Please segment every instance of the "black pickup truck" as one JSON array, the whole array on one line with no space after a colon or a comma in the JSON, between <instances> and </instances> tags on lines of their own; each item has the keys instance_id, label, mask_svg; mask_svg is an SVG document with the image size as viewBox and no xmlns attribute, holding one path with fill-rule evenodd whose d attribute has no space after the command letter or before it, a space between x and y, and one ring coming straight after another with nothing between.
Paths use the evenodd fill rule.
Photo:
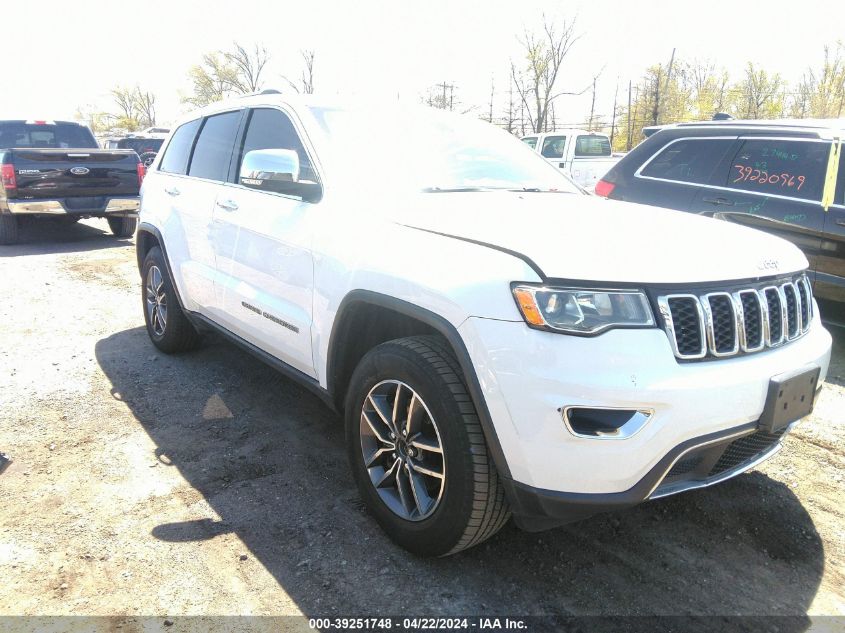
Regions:
<instances>
[{"instance_id":1,"label":"black pickup truck","mask_svg":"<svg viewBox=\"0 0 845 633\"><path fill-rule=\"evenodd\" d=\"M140 187L146 169L134 150L101 150L89 128L74 122L47 121L0 120L0 245L17 242L19 218L58 218L70 223L88 217L106 218L112 232L118 237L131 237L136 229Z\"/></svg>"}]
</instances>

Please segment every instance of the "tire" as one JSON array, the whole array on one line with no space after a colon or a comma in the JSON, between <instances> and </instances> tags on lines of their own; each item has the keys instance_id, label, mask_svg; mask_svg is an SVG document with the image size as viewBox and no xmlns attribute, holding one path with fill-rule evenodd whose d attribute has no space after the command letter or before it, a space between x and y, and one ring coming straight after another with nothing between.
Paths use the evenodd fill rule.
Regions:
<instances>
[{"instance_id":1,"label":"tire","mask_svg":"<svg viewBox=\"0 0 845 633\"><path fill-rule=\"evenodd\" d=\"M154 345L163 352L169 354L187 351L198 347L201 337L185 315L180 306L160 247L156 246L149 251L144 260L142 268L142 304L147 332Z\"/></svg>"},{"instance_id":2,"label":"tire","mask_svg":"<svg viewBox=\"0 0 845 633\"><path fill-rule=\"evenodd\" d=\"M108 217L107 221L110 229L115 236L119 238L128 238L133 236L137 227L138 222L138 218L114 217Z\"/></svg>"},{"instance_id":3,"label":"tire","mask_svg":"<svg viewBox=\"0 0 845 633\"><path fill-rule=\"evenodd\" d=\"M426 556L446 556L476 545L495 534L509 520L510 512L497 471L488 452L480 422L457 361L444 340L436 336L416 336L387 342L369 351L354 370L345 402L345 419L347 446L353 475L364 502L382 528L393 541L415 554ZM403 416L412 420L407 438L391 440L388 429L404 427ZM390 415L397 397L400 392L399 416ZM378 403L388 418L378 416ZM384 485L377 490L376 482L384 478ZM423 473L442 474L442 479ZM365 452L371 465L365 467ZM439 444L441 454L436 453L435 444Z\"/></svg>"},{"instance_id":4,"label":"tire","mask_svg":"<svg viewBox=\"0 0 845 633\"><path fill-rule=\"evenodd\" d=\"M16 217L10 214L0 214L0 245L11 245L17 243L18 239L18 222Z\"/></svg>"}]
</instances>

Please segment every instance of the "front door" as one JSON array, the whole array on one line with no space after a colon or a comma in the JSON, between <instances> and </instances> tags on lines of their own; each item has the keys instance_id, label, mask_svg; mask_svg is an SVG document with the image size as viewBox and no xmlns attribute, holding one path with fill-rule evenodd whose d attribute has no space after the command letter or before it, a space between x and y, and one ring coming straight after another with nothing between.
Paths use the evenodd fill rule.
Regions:
<instances>
[{"instance_id":1,"label":"front door","mask_svg":"<svg viewBox=\"0 0 845 633\"><path fill-rule=\"evenodd\" d=\"M312 377L316 376L312 357L311 334L314 269L311 248L313 225L320 208L297 197L249 189L234 182L220 188L215 205L214 221L221 236L228 236L216 247L224 309L220 317L235 334ZM250 113L241 151L235 153L235 181L243 157L248 151L263 149L293 149L300 155L301 179L317 180L309 158L289 117L281 109L269 108L255 108Z\"/></svg>"}]
</instances>

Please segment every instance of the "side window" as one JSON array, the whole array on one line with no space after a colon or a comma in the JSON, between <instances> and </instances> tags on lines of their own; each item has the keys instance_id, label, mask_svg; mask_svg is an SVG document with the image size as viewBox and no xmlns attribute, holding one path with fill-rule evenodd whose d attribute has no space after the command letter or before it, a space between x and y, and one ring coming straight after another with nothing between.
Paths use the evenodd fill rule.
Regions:
<instances>
[{"instance_id":1,"label":"side window","mask_svg":"<svg viewBox=\"0 0 845 633\"><path fill-rule=\"evenodd\" d=\"M186 174L188 162L196 134L201 122L201 118L184 124L175 131L167 147L160 163L159 169L163 172L182 175ZM118 143L114 141L115 148Z\"/></svg>"},{"instance_id":2,"label":"side window","mask_svg":"<svg viewBox=\"0 0 845 633\"><path fill-rule=\"evenodd\" d=\"M240 163L247 152L255 150L270 149L287 149L296 151L300 161L300 180L317 181L316 173L300 139L290 119L281 111L271 108L257 108L252 111L244 141L238 167L240 172Z\"/></svg>"},{"instance_id":3,"label":"side window","mask_svg":"<svg viewBox=\"0 0 845 633\"><path fill-rule=\"evenodd\" d=\"M734 139L718 139L699 138L680 140L667 145L650 160L641 171L639 175L673 181L699 184L706 184L719 163L734 143Z\"/></svg>"},{"instance_id":4,"label":"side window","mask_svg":"<svg viewBox=\"0 0 845 633\"><path fill-rule=\"evenodd\" d=\"M193 152L188 172L189 176L219 181L227 180L230 163L241 116L241 110L207 117L202 127Z\"/></svg>"},{"instance_id":5,"label":"side window","mask_svg":"<svg viewBox=\"0 0 845 633\"><path fill-rule=\"evenodd\" d=\"M607 157L611 156L611 148L609 138L604 136L594 135L579 135L576 139L576 143L574 155L577 157Z\"/></svg>"},{"instance_id":6,"label":"side window","mask_svg":"<svg viewBox=\"0 0 845 633\"><path fill-rule=\"evenodd\" d=\"M842 152L845 151L845 143L843 143L840 150L839 167L836 192L834 199L834 204L842 205L845 206L845 158L842 157Z\"/></svg>"},{"instance_id":7,"label":"side window","mask_svg":"<svg viewBox=\"0 0 845 633\"><path fill-rule=\"evenodd\" d=\"M731 188L760 193L781 195L820 202L822 193L831 144L827 142L788 140L754 139L744 141L732 162L731 170L726 185Z\"/></svg>"},{"instance_id":8,"label":"side window","mask_svg":"<svg viewBox=\"0 0 845 633\"><path fill-rule=\"evenodd\" d=\"M566 136L547 136L544 140L541 151L542 156L546 158L562 158L566 143Z\"/></svg>"},{"instance_id":9,"label":"side window","mask_svg":"<svg viewBox=\"0 0 845 633\"><path fill-rule=\"evenodd\" d=\"M521 140L533 149L536 149L537 139L537 137L528 137L521 139Z\"/></svg>"}]
</instances>

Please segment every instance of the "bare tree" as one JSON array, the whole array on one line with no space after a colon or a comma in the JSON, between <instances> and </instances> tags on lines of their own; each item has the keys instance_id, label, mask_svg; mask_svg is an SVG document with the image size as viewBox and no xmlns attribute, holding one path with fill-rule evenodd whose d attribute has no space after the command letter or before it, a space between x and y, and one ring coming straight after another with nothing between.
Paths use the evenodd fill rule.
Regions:
<instances>
[{"instance_id":1,"label":"bare tree","mask_svg":"<svg viewBox=\"0 0 845 633\"><path fill-rule=\"evenodd\" d=\"M315 52L312 50L300 50L300 52L304 65L304 67L300 77L299 84L290 80L287 76L281 76L297 93L309 94L313 94L314 90L314 68Z\"/></svg>"},{"instance_id":2,"label":"bare tree","mask_svg":"<svg viewBox=\"0 0 845 633\"><path fill-rule=\"evenodd\" d=\"M143 127L151 127L156 125L156 96L152 93L146 91L142 91L140 87L136 85L133 95L136 113L139 124Z\"/></svg>"},{"instance_id":3,"label":"bare tree","mask_svg":"<svg viewBox=\"0 0 845 633\"><path fill-rule=\"evenodd\" d=\"M258 92L262 87L261 75L270 57L265 47L255 44L252 52L247 51L240 43L234 42L232 51L222 53L224 58L234 71L223 76L228 83L229 91L240 94L247 94Z\"/></svg>"},{"instance_id":4,"label":"bare tree","mask_svg":"<svg viewBox=\"0 0 845 633\"><path fill-rule=\"evenodd\" d=\"M526 62L524 68L517 68L516 64L511 63L511 76L520 98L524 106L533 131L540 132L546 128L550 107L555 99L563 95L581 94L585 91L577 92L557 91L556 86L562 64L573 46L581 36L575 34L575 20L563 22L559 30L543 16L543 34L530 33L526 30L520 42L524 48Z\"/></svg>"},{"instance_id":5,"label":"bare tree","mask_svg":"<svg viewBox=\"0 0 845 633\"><path fill-rule=\"evenodd\" d=\"M111 94L117 111L113 116L118 120L131 124L124 127L137 127L136 104L134 89L119 86L111 90Z\"/></svg>"}]
</instances>

